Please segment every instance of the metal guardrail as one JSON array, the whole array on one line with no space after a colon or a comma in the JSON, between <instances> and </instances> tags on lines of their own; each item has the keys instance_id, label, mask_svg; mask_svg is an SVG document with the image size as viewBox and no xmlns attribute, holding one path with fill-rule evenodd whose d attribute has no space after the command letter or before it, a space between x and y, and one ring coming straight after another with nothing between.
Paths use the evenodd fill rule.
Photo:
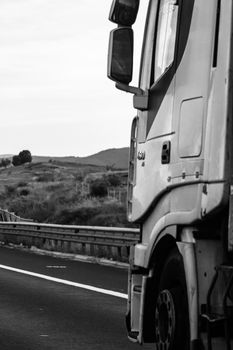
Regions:
<instances>
[{"instance_id":1,"label":"metal guardrail","mask_svg":"<svg viewBox=\"0 0 233 350\"><path fill-rule=\"evenodd\" d=\"M17 236L18 240L25 237L45 240L49 240L65 242L95 245L109 246L114 247L129 247L137 243L139 239L139 229L104 227L82 226L59 225L55 224L45 224L26 222L0 222L0 235L4 236L7 240L11 236Z\"/></svg>"}]
</instances>

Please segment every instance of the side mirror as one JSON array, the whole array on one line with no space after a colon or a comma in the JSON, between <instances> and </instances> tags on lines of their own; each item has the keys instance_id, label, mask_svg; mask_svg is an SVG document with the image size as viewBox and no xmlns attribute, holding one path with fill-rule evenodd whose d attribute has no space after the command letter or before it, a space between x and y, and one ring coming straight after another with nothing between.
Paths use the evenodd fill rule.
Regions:
<instances>
[{"instance_id":1,"label":"side mirror","mask_svg":"<svg viewBox=\"0 0 233 350\"><path fill-rule=\"evenodd\" d=\"M121 27L116 29L115 29L110 32L109 46L108 55L108 67L107 74L109 78L116 82L125 84L129 84L132 80L133 66L133 30L128 27Z\"/></svg>"},{"instance_id":2,"label":"side mirror","mask_svg":"<svg viewBox=\"0 0 233 350\"><path fill-rule=\"evenodd\" d=\"M111 21L114 23L125 26L129 26L133 25L136 19L138 11L139 5L139 0L113 0L112 5L110 10L109 19Z\"/></svg>"}]
</instances>

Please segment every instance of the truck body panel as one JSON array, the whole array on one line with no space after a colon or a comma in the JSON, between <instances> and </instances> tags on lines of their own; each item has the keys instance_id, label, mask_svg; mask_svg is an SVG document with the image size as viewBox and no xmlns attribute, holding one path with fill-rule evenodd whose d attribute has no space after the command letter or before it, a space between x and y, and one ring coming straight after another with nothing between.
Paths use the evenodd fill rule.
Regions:
<instances>
[{"instance_id":1,"label":"truck body panel","mask_svg":"<svg viewBox=\"0 0 233 350\"><path fill-rule=\"evenodd\" d=\"M156 349L172 350L211 349L211 343L218 349L230 349L232 345L233 328L233 214L233 143L232 103L233 69L233 4L231 0L151 0L148 8L142 52L139 84L139 88L125 87L125 91L131 92L145 102L138 104L137 116L132 123L130 158L129 163L128 211L129 221L141 224L141 240L134 246L129 274L129 294L127 318L129 337L140 342L156 342ZM182 339L180 330L183 326L185 330Z\"/></svg>"}]
</instances>

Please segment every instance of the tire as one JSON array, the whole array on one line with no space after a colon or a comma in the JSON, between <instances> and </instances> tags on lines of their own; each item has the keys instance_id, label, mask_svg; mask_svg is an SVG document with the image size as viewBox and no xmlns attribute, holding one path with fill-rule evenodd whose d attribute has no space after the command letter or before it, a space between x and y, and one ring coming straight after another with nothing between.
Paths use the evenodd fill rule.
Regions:
<instances>
[{"instance_id":1,"label":"tire","mask_svg":"<svg viewBox=\"0 0 233 350\"><path fill-rule=\"evenodd\" d=\"M155 328L156 350L189 350L190 346L189 321L189 313L187 296L187 292L183 260L181 255L177 249L173 249L169 255L163 267L158 286L155 310Z\"/></svg>"}]
</instances>

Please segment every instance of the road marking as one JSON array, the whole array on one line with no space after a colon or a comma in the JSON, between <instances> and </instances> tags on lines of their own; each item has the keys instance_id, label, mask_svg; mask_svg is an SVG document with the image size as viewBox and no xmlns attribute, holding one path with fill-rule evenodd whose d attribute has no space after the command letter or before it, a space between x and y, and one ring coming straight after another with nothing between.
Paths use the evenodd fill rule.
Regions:
<instances>
[{"instance_id":1,"label":"road marking","mask_svg":"<svg viewBox=\"0 0 233 350\"><path fill-rule=\"evenodd\" d=\"M46 268L62 269L66 269L67 267L68 266L58 265L47 265Z\"/></svg>"},{"instance_id":2,"label":"road marking","mask_svg":"<svg viewBox=\"0 0 233 350\"><path fill-rule=\"evenodd\" d=\"M29 271L16 268L0 264L0 268L11 271L31 276L36 277L50 281L76 287L104 294L121 298L126 299L128 298L128 295L126 294L110 290L100 288L89 285L74 282L49 276L42 274L36 273Z\"/></svg>"}]
</instances>

